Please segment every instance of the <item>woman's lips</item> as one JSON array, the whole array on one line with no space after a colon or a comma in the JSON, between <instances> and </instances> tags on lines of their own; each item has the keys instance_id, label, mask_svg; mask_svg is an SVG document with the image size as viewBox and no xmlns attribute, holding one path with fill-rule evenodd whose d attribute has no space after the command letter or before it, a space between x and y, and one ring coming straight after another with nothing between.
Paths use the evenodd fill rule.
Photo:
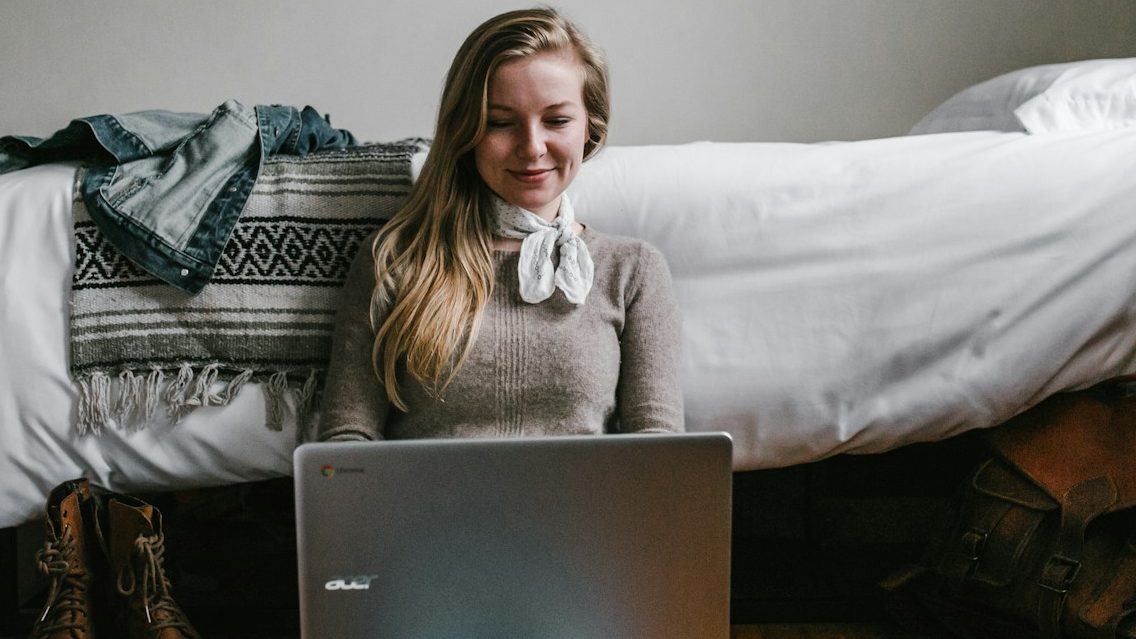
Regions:
<instances>
[{"instance_id":1,"label":"woman's lips","mask_svg":"<svg viewBox=\"0 0 1136 639\"><path fill-rule=\"evenodd\" d=\"M525 170L519 171L511 170L508 172L518 180L525 183L538 183L553 174L554 169L548 169Z\"/></svg>"}]
</instances>

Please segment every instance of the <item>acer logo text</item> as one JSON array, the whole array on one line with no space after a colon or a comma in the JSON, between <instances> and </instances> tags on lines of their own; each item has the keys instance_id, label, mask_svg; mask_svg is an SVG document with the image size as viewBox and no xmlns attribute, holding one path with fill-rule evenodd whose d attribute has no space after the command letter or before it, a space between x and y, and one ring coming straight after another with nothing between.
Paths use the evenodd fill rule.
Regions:
<instances>
[{"instance_id":1,"label":"acer logo text","mask_svg":"<svg viewBox=\"0 0 1136 639\"><path fill-rule=\"evenodd\" d=\"M362 575L350 577L336 578L325 582L325 589L330 591L347 590L368 590L372 581L378 577L378 575Z\"/></svg>"}]
</instances>

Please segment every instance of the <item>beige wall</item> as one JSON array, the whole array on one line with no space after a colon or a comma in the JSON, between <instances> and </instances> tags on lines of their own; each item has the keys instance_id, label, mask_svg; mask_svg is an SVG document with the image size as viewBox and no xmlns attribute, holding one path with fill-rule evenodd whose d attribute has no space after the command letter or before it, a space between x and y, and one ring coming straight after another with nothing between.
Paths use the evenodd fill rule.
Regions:
<instances>
[{"instance_id":1,"label":"beige wall","mask_svg":"<svg viewBox=\"0 0 1136 639\"><path fill-rule=\"evenodd\" d=\"M607 51L613 70L615 107L611 141L617 145L695 141L808 141L869 138L901 134L942 99L969 84L1022 66L1086 58L1136 56L1136 0L568 0L555 4L576 20ZM442 76L462 37L483 18L520 5L496 0L165 0L0 0L0 133L47 135L76 116L157 108L204 112L231 97L249 103L311 104L368 141L430 135Z\"/></svg>"}]
</instances>

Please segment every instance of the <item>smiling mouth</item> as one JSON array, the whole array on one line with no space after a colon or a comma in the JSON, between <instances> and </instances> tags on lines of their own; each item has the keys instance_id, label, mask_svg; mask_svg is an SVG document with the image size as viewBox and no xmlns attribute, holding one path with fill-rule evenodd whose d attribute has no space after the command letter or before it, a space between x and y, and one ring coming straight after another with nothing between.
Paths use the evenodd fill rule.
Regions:
<instances>
[{"instance_id":1,"label":"smiling mouth","mask_svg":"<svg viewBox=\"0 0 1136 639\"><path fill-rule=\"evenodd\" d=\"M550 168L548 169L529 170L519 171L513 170L507 171L517 179L523 182L538 182L544 179L546 176L551 175L554 170Z\"/></svg>"}]
</instances>

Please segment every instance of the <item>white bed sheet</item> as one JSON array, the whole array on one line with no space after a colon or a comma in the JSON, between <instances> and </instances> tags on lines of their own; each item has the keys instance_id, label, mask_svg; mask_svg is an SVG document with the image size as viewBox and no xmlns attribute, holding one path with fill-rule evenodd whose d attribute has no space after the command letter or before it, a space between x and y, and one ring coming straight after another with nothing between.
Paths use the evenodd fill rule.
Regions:
<instances>
[{"instance_id":1,"label":"white bed sheet","mask_svg":"<svg viewBox=\"0 0 1136 639\"><path fill-rule=\"evenodd\" d=\"M734 437L736 468L753 469L808 462L841 452L870 453L995 425L1051 394L1133 372L1136 349L1136 129L1076 134L957 133L826 144L697 144L667 147L611 148L583 168L574 188L576 210L597 229L647 238L667 255L684 316L684 388L688 429L729 431Z\"/></svg>"},{"instance_id":2,"label":"white bed sheet","mask_svg":"<svg viewBox=\"0 0 1136 639\"><path fill-rule=\"evenodd\" d=\"M812 461L841 452L868 453L993 425L1051 394L1135 371L1136 177L1136 129L1087 134L958 133L827 144L700 144L610 148L585 165L571 192L582 220L600 230L644 237L662 249L670 265L684 318L684 389L688 429L729 431L734 438L736 469L768 468ZM0 177L0 528L38 516L45 493L61 480L83 474L115 490L181 489L289 475L295 426L276 433L265 428L262 392L249 385L229 407L197 409L175 427L158 420L139 430L107 430L97 437L79 437L73 427L77 401L67 373L67 301L73 256L70 209L72 166L45 166Z\"/></svg>"}]
</instances>

